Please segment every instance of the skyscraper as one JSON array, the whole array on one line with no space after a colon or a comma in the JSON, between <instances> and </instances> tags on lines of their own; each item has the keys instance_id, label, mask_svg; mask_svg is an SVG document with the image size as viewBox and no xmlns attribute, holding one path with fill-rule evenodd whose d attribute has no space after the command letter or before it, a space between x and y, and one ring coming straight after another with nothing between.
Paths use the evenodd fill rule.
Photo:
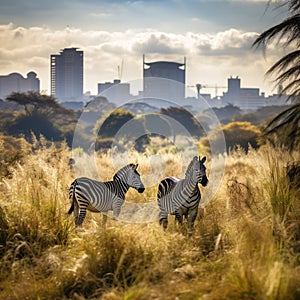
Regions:
<instances>
[{"instance_id":1,"label":"skyscraper","mask_svg":"<svg viewBox=\"0 0 300 300\"><path fill-rule=\"evenodd\" d=\"M185 76L186 62L184 57L184 63L171 62L167 61L145 62L145 56L143 56L143 72L144 94L145 97L155 97L159 98L172 100L173 99L183 100L185 97Z\"/></svg>"},{"instance_id":2,"label":"skyscraper","mask_svg":"<svg viewBox=\"0 0 300 300\"><path fill-rule=\"evenodd\" d=\"M51 95L55 97L60 101L78 101L82 100L83 92L83 51L78 51L77 48L65 48L58 54L52 54L50 59L51 69Z\"/></svg>"}]
</instances>

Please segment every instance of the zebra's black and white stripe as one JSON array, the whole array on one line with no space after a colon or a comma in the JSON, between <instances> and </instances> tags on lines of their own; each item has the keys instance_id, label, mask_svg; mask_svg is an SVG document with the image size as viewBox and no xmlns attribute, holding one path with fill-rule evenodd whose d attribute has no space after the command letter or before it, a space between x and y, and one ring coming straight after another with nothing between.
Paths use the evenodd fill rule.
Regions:
<instances>
[{"instance_id":1,"label":"zebra's black and white stripe","mask_svg":"<svg viewBox=\"0 0 300 300\"><path fill-rule=\"evenodd\" d=\"M140 175L137 171L138 164L129 164L118 171L114 176L112 181L102 182L83 177L75 179L69 189L69 198L71 201L71 207L68 212L69 215L74 211L76 226L80 226L84 221L86 214L86 209L95 212L101 212L106 213L111 210L113 211L113 217L117 218L121 212L121 208L125 200L125 195L130 187L135 188L141 194L145 189L140 177ZM104 215L104 224L106 221L106 215Z\"/></svg>"},{"instance_id":2,"label":"zebra's black and white stripe","mask_svg":"<svg viewBox=\"0 0 300 300\"><path fill-rule=\"evenodd\" d=\"M183 216L186 218L189 229L193 229L195 220L198 213L198 208L201 198L201 194L197 183L201 183L203 186L207 186L208 180L206 174L206 168L204 164L206 160L205 155L201 160L199 156L195 156L189 165L185 174L185 179L180 179L173 177L167 177L161 181L158 187L157 201L160 210L159 215L159 221L165 230L168 225L168 214L175 215L176 220L182 225Z\"/></svg>"}]
</instances>

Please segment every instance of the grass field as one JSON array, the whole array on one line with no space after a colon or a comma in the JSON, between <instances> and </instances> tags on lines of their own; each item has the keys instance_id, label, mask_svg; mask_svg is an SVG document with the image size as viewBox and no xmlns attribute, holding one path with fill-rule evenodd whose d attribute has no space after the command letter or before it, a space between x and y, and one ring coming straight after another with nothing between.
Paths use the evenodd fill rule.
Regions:
<instances>
[{"instance_id":1,"label":"grass field","mask_svg":"<svg viewBox=\"0 0 300 300\"><path fill-rule=\"evenodd\" d=\"M122 222L109 219L107 226L102 228L102 214L88 213L82 229L75 230L72 217L68 218L66 214L69 208L68 187L75 177L74 170L69 170L68 161L72 153L64 146L41 146L31 154L27 154L20 163L11 168L10 176L2 179L0 187L0 299L124 299L128 300L169 299L217 299L280 299L300 299L300 193L287 176L286 166L292 161L300 161L300 152L291 153L265 146L257 150L250 150L247 155L241 149L228 155L224 177L216 195L200 212L195 225L195 231L191 237L185 236L170 217L169 228L164 232L157 222ZM127 194L127 201L136 203L154 202L156 198L156 186L149 185L145 192L139 195L134 189ZM165 175L180 175L182 168L176 153L160 154L166 164ZM114 174L109 152L96 157L97 167L101 168L102 180L110 180ZM146 155L134 154L142 179L151 173ZM88 166L83 161L81 167Z\"/></svg>"}]
</instances>

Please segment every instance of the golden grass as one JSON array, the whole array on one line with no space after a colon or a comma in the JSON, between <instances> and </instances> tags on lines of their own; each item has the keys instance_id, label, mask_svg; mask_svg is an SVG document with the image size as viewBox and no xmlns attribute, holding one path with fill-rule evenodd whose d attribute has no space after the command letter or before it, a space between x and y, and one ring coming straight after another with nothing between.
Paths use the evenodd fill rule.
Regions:
<instances>
[{"instance_id":1,"label":"golden grass","mask_svg":"<svg viewBox=\"0 0 300 300\"><path fill-rule=\"evenodd\" d=\"M69 170L68 160L72 153L63 145L57 146L41 145L31 154L27 154L22 162L10 170L11 178L2 178L0 200L0 240L0 299L129 299L133 300L164 299L296 299L300 296L299 239L299 192L291 186L286 176L286 166L289 162L299 160L299 152L289 153L267 146L256 151L250 149L247 155L240 149L228 155L225 175L218 192L197 218L195 231L191 237L183 235L171 216L169 229L165 233L156 222L136 223L109 220L106 228L101 227L101 214L88 213L82 229L75 231L72 217L67 218L66 214L70 204L68 200L68 187L76 175L89 172L96 179L111 180L116 168L111 158L112 152L95 157L96 169L89 168L88 158L83 155L77 159L76 170ZM135 203L148 203L156 201L156 180L171 175L182 176L183 168L179 153L151 153L142 155L132 152L128 158L139 165L139 171L148 186L144 194L138 194L134 189L127 194L128 201ZM156 163L165 163L164 171L154 175L157 179L151 179L152 170L148 159L154 155L161 155Z\"/></svg>"}]
</instances>

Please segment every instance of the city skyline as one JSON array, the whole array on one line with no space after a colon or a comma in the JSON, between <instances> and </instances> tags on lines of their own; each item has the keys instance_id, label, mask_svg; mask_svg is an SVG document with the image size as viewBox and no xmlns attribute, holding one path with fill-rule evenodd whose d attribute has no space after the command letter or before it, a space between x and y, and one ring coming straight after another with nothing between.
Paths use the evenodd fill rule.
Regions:
<instances>
[{"instance_id":1,"label":"city skyline","mask_svg":"<svg viewBox=\"0 0 300 300\"><path fill-rule=\"evenodd\" d=\"M143 53L149 61L181 61L184 55L187 59L186 63L187 75L186 82L187 86L198 83L212 85L225 86L227 78L232 75L241 77L248 86L258 87L268 95L277 92L273 87L272 78L265 78L265 72L281 55L276 46L267 51L267 58L264 57L262 51L251 48L251 44L260 32L277 23L283 18L284 10L272 10L272 6L266 9L268 1L249 0L243 1L236 0L218 1L193 0L147 1L66 1L61 5L53 3L36 3L31 0L24 2L16 0L1 5L0 14L0 64L1 76L16 72L23 75L30 71L36 72L41 80L41 90L46 90L50 95L50 73L49 58L51 53L55 53L60 49L74 47L79 48L85 52L84 92L89 91L93 94L97 94L97 83L119 79L125 82L143 78ZM206 91L214 95L214 89Z\"/></svg>"},{"instance_id":2,"label":"city skyline","mask_svg":"<svg viewBox=\"0 0 300 300\"><path fill-rule=\"evenodd\" d=\"M51 94L57 98L61 101L80 100L83 98L83 72L84 52L79 50L76 48L66 48L61 50L59 54L51 54L50 58L51 70Z\"/></svg>"}]
</instances>

